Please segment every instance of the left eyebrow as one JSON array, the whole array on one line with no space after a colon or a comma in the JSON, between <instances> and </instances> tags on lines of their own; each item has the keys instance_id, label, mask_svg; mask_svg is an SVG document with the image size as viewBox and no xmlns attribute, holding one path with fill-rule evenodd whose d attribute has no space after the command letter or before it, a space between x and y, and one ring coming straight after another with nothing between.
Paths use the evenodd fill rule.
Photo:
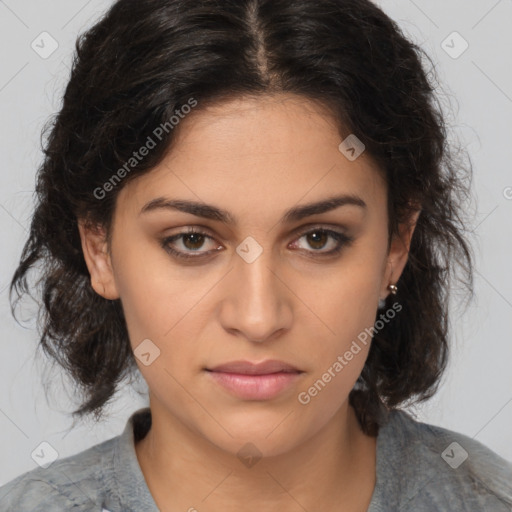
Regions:
<instances>
[{"instance_id":1,"label":"left eyebrow","mask_svg":"<svg viewBox=\"0 0 512 512\"><path fill-rule=\"evenodd\" d=\"M229 212L213 205L209 205L205 203L186 200L171 199L163 197L158 197L145 204L141 210L139 215L160 209L175 210L194 215L200 217L236 226L238 222L237 218ZM366 210L367 206L363 199L355 195L349 194L334 196L318 202L310 203L293 207L285 212L281 219L281 223L285 224L299 221L307 217L328 212L343 206L356 206Z\"/></svg>"}]
</instances>

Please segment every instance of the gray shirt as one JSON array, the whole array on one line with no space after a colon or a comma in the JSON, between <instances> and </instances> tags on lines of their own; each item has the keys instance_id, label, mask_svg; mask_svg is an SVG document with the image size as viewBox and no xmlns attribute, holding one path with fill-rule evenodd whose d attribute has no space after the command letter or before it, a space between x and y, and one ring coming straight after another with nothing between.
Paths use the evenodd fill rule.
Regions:
<instances>
[{"instance_id":1,"label":"gray shirt","mask_svg":"<svg viewBox=\"0 0 512 512\"><path fill-rule=\"evenodd\" d=\"M381 427L377 440L376 486L367 512L392 512L403 511L426 512L438 511L491 512L512 512L512 465L480 443L464 435L414 420L409 414L403 411L390 412L388 422ZM5 512L58 512L63 511L158 512L137 460L134 442L145 436L151 425L150 408L144 408L132 413L122 434L74 455L54 462L47 469L37 468L19 476L0 488L0 511ZM190 506L201 510L200 503Z\"/></svg>"}]
</instances>

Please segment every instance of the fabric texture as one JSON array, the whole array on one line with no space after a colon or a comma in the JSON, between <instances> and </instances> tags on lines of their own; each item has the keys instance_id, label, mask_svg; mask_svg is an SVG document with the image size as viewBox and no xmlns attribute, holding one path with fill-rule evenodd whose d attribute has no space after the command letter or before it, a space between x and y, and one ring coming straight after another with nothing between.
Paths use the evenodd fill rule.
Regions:
<instances>
[{"instance_id":1,"label":"fabric texture","mask_svg":"<svg viewBox=\"0 0 512 512\"><path fill-rule=\"evenodd\" d=\"M404 411L394 411L389 414L388 421L381 427L377 440L377 479L368 512L395 512L399 511L430 512L436 511L465 512L512 512L512 465L481 443L459 433L417 421ZM135 441L144 437L151 427L151 413L148 407L134 412L128 420L122 434L69 457L57 460L45 469L39 467L19 476L0 488L0 511L5 512L62 512L66 511L147 512L160 512L147 486L136 456Z\"/></svg>"}]
</instances>

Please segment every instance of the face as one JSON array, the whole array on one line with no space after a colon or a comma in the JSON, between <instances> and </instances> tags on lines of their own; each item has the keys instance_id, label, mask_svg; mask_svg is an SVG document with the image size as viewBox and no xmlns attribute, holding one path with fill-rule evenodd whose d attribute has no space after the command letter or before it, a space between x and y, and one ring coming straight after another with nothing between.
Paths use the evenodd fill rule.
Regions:
<instances>
[{"instance_id":1,"label":"face","mask_svg":"<svg viewBox=\"0 0 512 512\"><path fill-rule=\"evenodd\" d=\"M365 153L352 162L338 150L342 139L334 123L320 106L292 95L254 100L241 99L190 114L182 123L176 144L158 167L124 186L117 199L110 255L100 251L104 239L80 227L82 241L93 287L104 297L121 299L132 347L144 356L137 363L150 391L151 406L226 451L236 453L248 440L268 455L284 453L321 430L348 402L348 396L364 365L370 344L356 343L358 335L374 325L379 299L388 296L387 285L396 283L407 259L407 241L394 241L388 251L387 189L378 169ZM256 363L271 359L283 361L301 372L270 377L235 379L236 389L229 389L210 369L239 359ZM306 205L325 203L323 207L304 209ZM329 209L325 204L328 199L336 199Z\"/></svg>"}]
</instances>

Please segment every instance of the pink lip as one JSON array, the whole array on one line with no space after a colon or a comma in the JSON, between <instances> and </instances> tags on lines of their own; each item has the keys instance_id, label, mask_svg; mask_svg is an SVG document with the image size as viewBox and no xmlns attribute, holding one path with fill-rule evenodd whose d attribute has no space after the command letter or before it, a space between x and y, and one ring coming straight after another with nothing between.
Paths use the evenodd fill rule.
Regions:
<instances>
[{"instance_id":1,"label":"pink lip","mask_svg":"<svg viewBox=\"0 0 512 512\"><path fill-rule=\"evenodd\" d=\"M238 397L243 399L254 400L267 400L272 398L291 385L298 379L303 372L297 369L293 366L278 360L268 360L260 363L252 363L248 361L235 361L217 366L206 370L213 379L227 390Z\"/></svg>"},{"instance_id":2,"label":"pink lip","mask_svg":"<svg viewBox=\"0 0 512 512\"><path fill-rule=\"evenodd\" d=\"M280 372L262 375L254 375L209 371L208 374L219 384L232 393L240 398L250 400L269 400L277 395L286 388L290 386L300 377L302 372Z\"/></svg>"},{"instance_id":3,"label":"pink lip","mask_svg":"<svg viewBox=\"0 0 512 512\"><path fill-rule=\"evenodd\" d=\"M249 375L266 375L279 372L296 373L300 371L290 364L277 360L267 360L259 363L255 363L248 361L238 360L219 365L212 368L206 368L210 371L229 373L235 373Z\"/></svg>"}]
</instances>

